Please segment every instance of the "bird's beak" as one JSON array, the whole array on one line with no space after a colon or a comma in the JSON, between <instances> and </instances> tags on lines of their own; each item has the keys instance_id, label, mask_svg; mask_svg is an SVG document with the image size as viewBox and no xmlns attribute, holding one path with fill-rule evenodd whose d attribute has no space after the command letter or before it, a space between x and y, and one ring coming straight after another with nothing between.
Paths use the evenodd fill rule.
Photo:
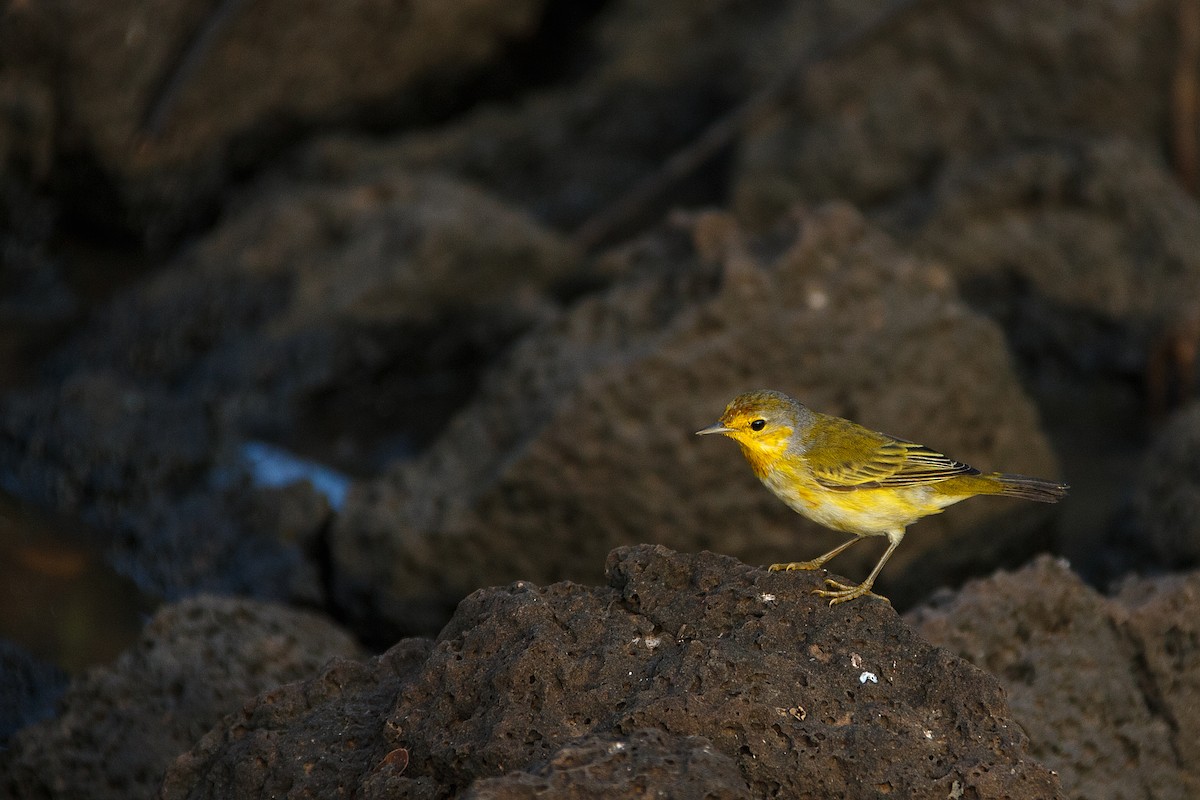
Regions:
<instances>
[{"instance_id":1,"label":"bird's beak","mask_svg":"<svg viewBox=\"0 0 1200 800\"><path fill-rule=\"evenodd\" d=\"M718 422L696 432L696 435L721 434L733 432L733 429L727 427L721 423Z\"/></svg>"}]
</instances>

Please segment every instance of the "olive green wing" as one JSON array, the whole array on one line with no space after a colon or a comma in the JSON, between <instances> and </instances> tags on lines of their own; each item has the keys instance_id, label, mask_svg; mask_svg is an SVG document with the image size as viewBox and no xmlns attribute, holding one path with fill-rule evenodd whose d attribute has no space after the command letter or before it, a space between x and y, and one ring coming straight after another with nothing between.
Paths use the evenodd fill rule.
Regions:
<instances>
[{"instance_id":1,"label":"olive green wing","mask_svg":"<svg viewBox=\"0 0 1200 800\"><path fill-rule=\"evenodd\" d=\"M950 458L925 446L866 429L854 423L834 417L825 417L819 428L822 432L809 443L805 456L815 480L825 488L836 491L852 491L856 489L911 486L937 483L956 476L979 474L979 470Z\"/></svg>"}]
</instances>

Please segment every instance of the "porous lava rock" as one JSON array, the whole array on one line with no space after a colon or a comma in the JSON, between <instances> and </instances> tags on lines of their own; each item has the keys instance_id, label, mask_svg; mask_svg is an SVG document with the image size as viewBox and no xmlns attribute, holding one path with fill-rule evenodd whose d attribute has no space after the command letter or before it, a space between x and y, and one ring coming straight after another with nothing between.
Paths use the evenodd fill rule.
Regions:
<instances>
[{"instance_id":1,"label":"porous lava rock","mask_svg":"<svg viewBox=\"0 0 1200 800\"><path fill-rule=\"evenodd\" d=\"M1200 208L1157 152L1126 139L1101 138L1079 142L1032 145L945 167L905 227L915 249L939 258L954 275L968 301L1003 323L1016 351L1029 360L1056 362L1123 380L1142 372L1150 383L1176 378L1151 372L1180 368L1174 363L1157 363L1163 338L1173 334L1190 335L1194 348L1198 318L1192 300L1200 290ZM1150 396L1151 412L1161 412L1164 398ZM1149 386L1151 392L1164 392L1166 387Z\"/></svg>"},{"instance_id":2,"label":"porous lava rock","mask_svg":"<svg viewBox=\"0 0 1200 800\"><path fill-rule=\"evenodd\" d=\"M704 736L672 736L660 730L638 730L626 736L617 735L585 737L561 748L549 759L533 770L477 780L462 796L466 800L515 800L548 796L587 799L644 797L648 793L669 791L672 797L723 800L749 797L744 780L734 760L716 750Z\"/></svg>"},{"instance_id":3,"label":"porous lava rock","mask_svg":"<svg viewBox=\"0 0 1200 800\"><path fill-rule=\"evenodd\" d=\"M1121 617L1122 629L1131 640L1135 655L1132 664L1141 690L1150 709L1166 723L1176 774L1169 758L1162 770L1168 775L1177 774L1187 796L1200 793L1200 725L1200 573L1194 571L1180 574L1127 578L1118 588L1113 601L1126 613Z\"/></svg>"},{"instance_id":4,"label":"porous lava rock","mask_svg":"<svg viewBox=\"0 0 1200 800\"><path fill-rule=\"evenodd\" d=\"M362 652L351 636L328 620L310 613L252 601L203 596L162 608L147 625L139 641L109 666L97 667L72 681L59 703L57 716L19 730L0 754L0 794L8 797L113 800L154 795L167 765L225 716L256 695L287 682L312 676L334 657L359 657Z\"/></svg>"},{"instance_id":5,"label":"porous lava rock","mask_svg":"<svg viewBox=\"0 0 1200 800\"><path fill-rule=\"evenodd\" d=\"M907 617L920 635L992 673L1004 686L1014 718L1029 735L1031 755L1061 776L1064 789L1075 798L1192 798L1200 792L1196 734L1200 727L1200 574L1129 579L1113 597L1107 597L1084 585L1064 562L1043 556L1022 569L971 582L956 593L947 593L928 605L916 609Z\"/></svg>"},{"instance_id":6,"label":"porous lava rock","mask_svg":"<svg viewBox=\"0 0 1200 800\"><path fill-rule=\"evenodd\" d=\"M441 626L456 602L476 587L515 580L586 579L609 547L642 539L692 551L709 548L762 564L811 557L844 539L794 514L757 483L733 443L692 435L718 417L727 401L744 390L768 387L786 391L811 406L939 449L976 466L1053 477L1058 470L1037 418L1012 371L1000 330L961 303L946 273L936 264L910 257L848 206L834 205L812 212L799 210L782 230L756 237L719 212L682 219L671 229L611 257L636 264L612 269L638 275L581 302L520 340L485 380L478 396L423 455L355 488L334 525L332 540L337 600L354 614L383 620L402 631L433 632ZM1043 509L986 498L917 525L884 572L883 592L903 603L985 566L1027 561L1045 533ZM868 544L848 552L834 567L845 574L864 575L879 554ZM1003 517L1003 535L991 535L985 523Z\"/></svg>"},{"instance_id":7,"label":"porous lava rock","mask_svg":"<svg viewBox=\"0 0 1200 800\"><path fill-rule=\"evenodd\" d=\"M831 607L811 594L821 575L770 573L709 552L686 556L657 545L616 549L608 558L608 586L588 587L565 582L543 587L524 582L478 591L466 599L432 646L410 639L364 667L337 662L319 677L272 692L227 718L167 771L163 800L240 796L321 797L519 798L545 787L564 797L716 796L729 798L774 797L1055 798L1061 796L1053 774L1024 755L1025 736L1009 717L997 680L916 636L886 603L867 600Z\"/></svg>"},{"instance_id":8,"label":"porous lava rock","mask_svg":"<svg viewBox=\"0 0 1200 800\"><path fill-rule=\"evenodd\" d=\"M404 639L384 653L365 662L346 657L334 658L323 670L307 679L278 687L249 701L197 741L194 748L180 756L165 774L161 797L235 796L238 791L248 796L339 797L357 783L357 778L379 764L382 774L405 771L406 752L390 756L380 735L389 713L426 662L433 644L429 639ZM428 789L428 780L415 783Z\"/></svg>"}]
</instances>

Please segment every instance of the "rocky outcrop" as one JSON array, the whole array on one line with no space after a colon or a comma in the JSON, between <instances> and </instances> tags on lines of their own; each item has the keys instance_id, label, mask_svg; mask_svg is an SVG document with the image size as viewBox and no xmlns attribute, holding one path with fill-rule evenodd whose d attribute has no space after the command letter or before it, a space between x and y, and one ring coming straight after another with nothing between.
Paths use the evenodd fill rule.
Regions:
<instances>
[{"instance_id":1,"label":"rocky outcrop","mask_svg":"<svg viewBox=\"0 0 1200 800\"><path fill-rule=\"evenodd\" d=\"M592 588L564 582L542 587L523 582L477 592L466 600L433 645L409 639L367 665L334 664L319 677L264 695L221 724L169 769L161 795L166 800L244 796L325 797L522 798L547 789L566 797L710 796L740 798L770 796L1059 798L1057 778L1024 755L1025 737L1009 717L1002 692L994 678L914 636L886 603L867 601L832 607L810 594L820 575L769 573L714 554L683 555L655 545L614 550L608 562L608 586Z\"/></svg>"},{"instance_id":2,"label":"rocky outcrop","mask_svg":"<svg viewBox=\"0 0 1200 800\"><path fill-rule=\"evenodd\" d=\"M1128 580L1112 599L1085 586L1065 563L1044 556L1023 569L977 581L908 615L918 634L989 671L1003 684L1015 718L1030 737L1030 754L1060 775L1069 795L1078 798L1191 798L1200 792L1196 739L1200 726L1200 624L1200 574Z\"/></svg>"}]
</instances>

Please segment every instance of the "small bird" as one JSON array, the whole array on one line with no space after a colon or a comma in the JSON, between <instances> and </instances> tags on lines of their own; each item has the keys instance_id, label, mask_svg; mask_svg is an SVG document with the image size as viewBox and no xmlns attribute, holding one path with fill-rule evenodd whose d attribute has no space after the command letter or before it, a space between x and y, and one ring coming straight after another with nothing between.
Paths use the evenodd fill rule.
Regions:
<instances>
[{"instance_id":1,"label":"small bird","mask_svg":"<svg viewBox=\"0 0 1200 800\"><path fill-rule=\"evenodd\" d=\"M856 587L827 579L825 588L813 592L830 600L830 606L865 595L886 599L870 591L882 569L904 537L907 525L975 495L1003 495L1053 504L1065 496L1069 487L1063 483L1012 474L983 472L922 445L870 430L844 418L815 412L780 391L757 390L734 397L716 424L697 431L697 435L722 434L736 440L755 474L778 497L798 513L829 528L854 534L852 538L813 560L770 565L770 571L816 570L865 536L887 536L888 547L866 579Z\"/></svg>"}]
</instances>

